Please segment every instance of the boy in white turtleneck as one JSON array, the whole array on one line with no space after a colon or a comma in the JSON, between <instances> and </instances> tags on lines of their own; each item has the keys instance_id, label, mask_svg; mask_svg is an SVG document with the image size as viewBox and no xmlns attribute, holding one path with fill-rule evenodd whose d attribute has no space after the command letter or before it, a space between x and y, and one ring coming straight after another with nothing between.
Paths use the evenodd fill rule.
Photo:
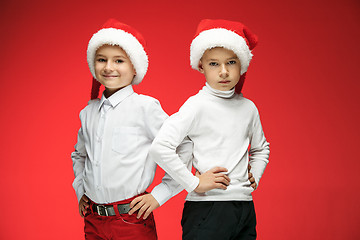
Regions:
<instances>
[{"instance_id":1,"label":"boy in white turtleneck","mask_svg":"<svg viewBox=\"0 0 360 240\"><path fill-rule=\"evenodd\" d=\"M242 23L223 20L207 20L200 21L196 36L191 45L191 64L193 68L203 73L206 79L206 84L199 93L189 98L184 104L179 111L166 120L152 145L150 153L155 160L168 174L185 188L188 192L181 222L183 229L183 239L256 239L256 217L251 193L256 188L268 162L269 154L269 144L266 140L263 132L258 111L254 103L242 96L241 90L252 55L251 51L257 43L257 37L253 34ZM176 148L186 136L193 141L193 165L196 170L195 177L176 153ZM255 183L251 185L247 174L249 164L251 168L251 172L255 179Z\"/></svg>"}]
</instances>

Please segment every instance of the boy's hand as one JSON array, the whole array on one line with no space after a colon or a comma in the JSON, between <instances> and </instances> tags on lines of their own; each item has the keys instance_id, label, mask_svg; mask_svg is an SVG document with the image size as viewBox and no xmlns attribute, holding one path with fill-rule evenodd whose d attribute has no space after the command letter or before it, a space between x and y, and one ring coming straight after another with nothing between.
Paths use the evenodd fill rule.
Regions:
<instances>
[{"instance_id":1,"label":"boy's hand","mask_svg":"<svg viewBox=\"0 0 360 240\"><path fill-rule=\"evenodd\" d=\"M196 170L195 176L199 178L199 184L195 189L194 191L198 193L203 193L216 188L226 190L230 182L230 178L225 174L221 172L225 172L229 171L225 168L221 167L214 167L206 172L202 174L201 174L197 171Z\"/></svg>"},{"instance_id":2,"label":"boy's hand","mask_svg":"<svg viewBox=\"0 0 360 240\"><path fill-rule=\"evenodd\" d=\"M137 211L138 211L137 218L139 219L142 215L144 213L143 219L145 219L149 216L151 212L160 206L156 199L150 194L146 194L136 198L130 203L130 207L131 209L128 214L131 215Z\"/></svg>"},{"instance_id":3,"label":"boy's hand","mask_svg":"<svg viewBox=\"0 0 360 240\"><path fill-rule=\"evenodd\" d=\"M253 175L250 171L251 167L252 166L248 165L248 178L251 184L250 186L255 190L257 187L257 183L256 185L255 178L253 176Z\"/></svg>"},{"instance_id":4,"label":"boy's hand","mask_svg":"<svg viewBox=\"0 0 360 240\"><path fill-rule=\"evenodd\" d=\"M90 205L89 204L89 200L87 196L85 195L83 195L79 202L79 212L81 217L84 217L87 212L87 208L88 209Z\"/></svg>"}]
</instances>

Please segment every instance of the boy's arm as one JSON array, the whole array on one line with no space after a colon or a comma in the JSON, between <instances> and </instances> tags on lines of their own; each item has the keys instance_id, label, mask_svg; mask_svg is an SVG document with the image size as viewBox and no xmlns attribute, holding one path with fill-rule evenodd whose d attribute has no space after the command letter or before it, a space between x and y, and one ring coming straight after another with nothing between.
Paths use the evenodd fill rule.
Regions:
<instances>
[{"instance_id":1,"label":"boy's arm","mask_svg":"<svg viewBox=\"0 0 360 240\"><path fill-rule=\"evenodd\" d=\"M131 210L129 212L130 215L139 210L137 217L140 218L142 214L144 214L143 218L146 219L151 212L158 207L164 204L168 200L183 190L183 187L174 180L166 173L161 183L154 187L151 194L146 194L138 197L133 200L130 205ZM150 139L154 139L168 115L164 112L157 100L151 103L147 108L147 111L145 115L147 119L144 121L147 125L147 129L148 133ZM187 138L182 141L182 142L178 148L177 147L177 152L183 162L191 167L192 151L192 142ZM155 162L149 155L148 163Z\"/></svg>"},{"instance_id":2,"label":"boy's arm","mask_svg":"<svg viewBox=\"0 0 360 240\"><path fill-rule=\"evenodd\" d=\"M264 171L268 163L269 155L270 152L269 147L269 143L267 142L261 125L260 118L258 111L257 110L254 119L254 121L251 133L250 143L249 158L249 164L251 168L250 171L255 179L256 187L259 185L260 178L261 178Z\"/></svg>"},{"instance_id":3,"label":"boy's arm","mask_svg":"<svg viewBox=\"0 0 360 240\"><path fill-rule=\"evenodd\" d=\"M162 108L158 100L153 101L147 108L146 116L147 120L145 122L147 125L148 134L150 139L154 140L166 120L168 116ZM154 188L151 193L155 199L156 199L160 206L164 204L168 200L183 190L181 186L166 173L162 180L162 182L156 186ZM180 146L176 150L180 157L182 161L186 164L192 159L192 155L193 145L189 138L184 138L181 142ZM156 163L156 162L149 153L148 162Z\"/></svg>"},{"instance_id":4,"label":"boy's arm","mask_svg":"<svg viewBox=\"0 0 360 240\"><path fill-rule=\"evenodd\" d=\"M222 172L227 172L227 169L220 167L215 167L202 174L198 173L194 176L191 172L191 169L184 163L176 152L177 148L183 139L188 136L192 129L197 126L196 115L197 111L190 106L187 102L181 107L179 111L166 120L153 143L149 153L158 164L162 168L176 181L188 192L194 191L198 193L203 193L215 188L222 189L226 189L229 184L230 179Z\"/></svg>"},{"instance_id":5,"label":"boy's arm","mask_svg":"<svg viewBox=\"0 0 360 240\"><path fill-rule=\"evenodd\" d=\"M162 183L154 187L155 188L151 191L154 196L158 201L161 207L161 205L162 205L172 197L176 195L185 189L177 182L166 172L163 178L162 179ZM187 168L190 172L192 167L193 149L193 143L187 136L176 149L176 153ZM156 159L153 160L156 161Z\"/></svg>"},{"instance_id":6,"label":"boy's arm","mask_svg":"<svg viewBox=\"0 0 360 240\"><path fill-rule=\"evenodd\" d=\"M192 191L199 185L199 179L191 173L186 163L184 163L176 152L177 148L190 131L194 124L195 118L194 111L184 105L182 106L178 112L174 114L166 120L153 142L149 153L156 163L188 192Z\"/></svg>"},{"instance_id":7,"label":"boy's arm","mask_svg":"<svg viewBox=\"0 0 360 240\"><path fill-rule=\"evenodd\" d=\"M144 213L144 219L155 209L164 203L173 196L180 192L185 188L189 193L199 186L200 178L202 177L196 177L191 173L192 159L193 146L191 141L187 136L192 124L194 116L193 112L189 112L181 116L177 113L172 116L165 121L155 139L149 153L149 156L164 169L166 173L161 183L155 187L149 196L141 196L133 200L130 207L134 207L128 214L132 214L139 209L138 218ZM224 188L222 182L227 182L228 186L228 176L217 176L223 174L210 170L202 175L206 187L206 191L216 188ZM159 143L156 139L158 139L159 135L166 138L171 137L170 141L165 140L166 144L164 147L165 153L160 150L160 154L152 153L152 148ZM153 115L160 116L162 110L160 106L161 111L154 109L152 111ZM165 162L161 160L165 160L167 167L163 167L160 163ZM172 160L170 164L167 161L169 156ZM210 180L206 179L207 176L212 176ZM221 167L222 171L227 171L227 170ZM152 129L154 128L155 124L152 124ZM170 172L170 168L175 171ZM166 122L170 121L169 126ZM169 120L175 117L175 120ZM162 157L166 157L163 159L159 159ZM183 113L187 111L182 110ZM178 165L175 167L172 165Z\"/></svg>"},{"instance_id":8,"label":"boy's arm","mask_svg":"<svg viewBox=\"0 0 360 240\"><path fill-rule=\"evenodd\" d=\"M137 211L139 211L137 214L137 218L140 218L144 213L143 218L146 219L150 214L150 213L158 207L162 205L172 197L176 195L181 192L184 188L174 180L165 172L164 176L161 183L154 187L150 194L146 194L138 197L134 199L130 206L131 210L129 212L130 216ZM177 154L179 154L181 160L191 169L192 163L191 165L193 143L187 138L186 138L177 149Z\"/></svg>"},{"instance_id":9,"label":"boy's arm","mask_svg":"<svg viewBox=\"0 0 360 240\"><path fill-rule=\"evenodd\" d=\"M85 166L86 153L84 140L82 132L82 128L81 127L78 133L77 143L75 146L75 150L71 155L72 160L73 164L73 167L75 178L72 185L76 193L76 194L78 201L78 203L84 194L83 177L83 173Z\"/></svg>"}]
</instances>

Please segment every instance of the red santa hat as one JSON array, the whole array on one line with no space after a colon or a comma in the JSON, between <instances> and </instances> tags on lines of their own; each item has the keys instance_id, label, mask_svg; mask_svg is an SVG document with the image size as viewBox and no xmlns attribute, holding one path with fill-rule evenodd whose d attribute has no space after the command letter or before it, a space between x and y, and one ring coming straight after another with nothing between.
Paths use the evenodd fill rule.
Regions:
<instances>
[{"instance_id":1,"label":"red santa hat","mask_svg":"<svg viewBox=\"0 0 360 240\"><path fill-rule=\"evenodd\" d=\"M246 26L239 22L217 19L219 20L205 19L199 23L194 39L191 44L190 51L190 63L193 69L199 70L199 62L206 50L217 47L223 47L233 51L239 59L241 64L241 78L238 84L240 86L236 86L237 92L240 92L245 78L246 73L253 55L251 51L257 44L258 40L257 36L250 31Z\"/></svg>"},{"instance_id":2,"label":"red santa hat","mask_svg":"<svg viewBox=\"0 0 360 240\"><path fill-rule=\"evenodd\" d=\"M136 85L140 83L144 77L147 71L148 67L148 57L145 50L145 41L141 34L135 29L129 26L114 19L109 19L103 26L100 30L93 35L88 44L87 53L87 60L90 71L93 77L93 84L92 88L91 99L98 98L99 89L101 84L96 80L95 71L95 56L97 49L104 45L116 45L122 48L126 52L136 71L136 75L133 80L132 84Z\"/></svg>"}]
</instances>

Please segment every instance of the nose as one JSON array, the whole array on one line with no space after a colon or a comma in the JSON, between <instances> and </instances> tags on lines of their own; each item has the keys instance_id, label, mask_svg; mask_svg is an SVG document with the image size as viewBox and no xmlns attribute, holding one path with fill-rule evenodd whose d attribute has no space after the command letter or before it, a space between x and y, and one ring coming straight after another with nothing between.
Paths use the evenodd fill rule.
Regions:
<instances>
[{"instance_id":1,"label":"nose","mask_svg":"<svg viewBox=\"0 0 360 240\"><path fill-rule=\"evenodd\" d=\"M222 64L221 67L219 74L219 75L221 78L225 78L229 76L229 73L227 68L225 64Z\"/></svg>"},{"instance_id":2,"label":"nose","mask_svg":"<svg viewBox=\"0 0 360 240\"><path fill-rule=\"evenodd\" d=\"M113 71L113 66L111 62L112 61L107 61L104 69L105 72L109 72Z\"/></svg>"}]
</instances>

